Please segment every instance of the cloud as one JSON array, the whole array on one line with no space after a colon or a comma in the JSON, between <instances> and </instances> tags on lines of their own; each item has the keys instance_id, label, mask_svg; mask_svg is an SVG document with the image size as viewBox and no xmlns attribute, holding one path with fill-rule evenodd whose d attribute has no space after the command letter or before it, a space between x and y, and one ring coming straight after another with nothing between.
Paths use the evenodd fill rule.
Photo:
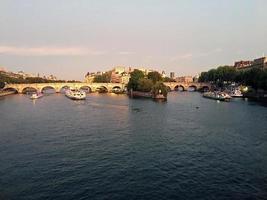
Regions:
<instances>
[{"instance_id":1,"label":"cloud","mask_svg":"<svg viewBox=\"0 0 267 200\"><path fill-rule=\"evenodd\" d=\"M30 47L26 47L8 46L0 46L0 54L12 55L19 56L74 56L93 55L102 55L106 53L103 51L94 51L86 48L80 47L54 47L48 46Z\"/></svg>"}]
</instances>

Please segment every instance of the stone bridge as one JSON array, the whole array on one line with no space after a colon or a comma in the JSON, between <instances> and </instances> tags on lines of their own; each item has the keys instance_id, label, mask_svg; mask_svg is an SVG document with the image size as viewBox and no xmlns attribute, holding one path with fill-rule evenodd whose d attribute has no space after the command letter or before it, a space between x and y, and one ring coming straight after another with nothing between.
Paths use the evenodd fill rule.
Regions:
<instances>
[{"instance_id":1,"label":"stone bridge","mask_svg":"<svg viewBox=\"0 0 267 200\"><path fill-rule=\"evenodd\" d=\"M169 88L171 91L178 90L179 87L183 89L183 91L187 91L189 87L191 87L195 89L196 91L199 90L207 88L205 89L211 89L211 84L207 83L190 82L165 82L164 84L169 87Z\"/></svg>"},{"instance_id":2,"label":"stone bridge","mask_svg":"<svg viewBox=\"0 0 267 200\"><path fill-rule=\"evenodd\" d=\"M121 89L125 89L125 84L115 83L70 83L64 82L66 83L41 83L21 84L6 84L4 88L3 89L5 90L9 89L13 89L17 91L19 93L25 93L23 92L27 89L33 89L40 92L43 92L43 90L48 89L54 89L57 93L61 91L62 89L67 88L75 89L79 89L83 88L86 89L90 92L94 92L101 88L106 90L109 92L116 88Z\"/></svg>"},{"instance_id":3,"label":"stone bridge","mask_svg":"<svg viewBox=\"0 0 267 200\"><path fill-rule=\"evenodd\" d=\"M3 87L4 90L13 89L17 91L19 93L23 93L27 89L33 89L37 91L42 92L46 89L53 89L57 92L59 92L64 88L69 87L67 88L79 89L83 88L88 90L90 92L94 92L101 88L107 90L105 91L111 92L116 88L124 90L127 86L125 84L117 83L70 83L64 82L66 83L41 83L21 84L6 84L4 88ZM171 91L178 90L178 87L182 88L185 92L190 87L192 87L196 89L194 90L199 90L205 88L210 89L211 85L208 83L194 83L174 82L166 82L164 83L167 87L168 86Z\"/></svg>"}]
</instances>

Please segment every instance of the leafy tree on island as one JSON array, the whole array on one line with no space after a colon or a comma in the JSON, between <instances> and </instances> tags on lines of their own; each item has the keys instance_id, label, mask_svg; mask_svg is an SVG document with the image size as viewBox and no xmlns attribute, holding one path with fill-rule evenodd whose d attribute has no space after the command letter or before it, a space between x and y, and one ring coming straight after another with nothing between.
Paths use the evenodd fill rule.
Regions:
<instances>
[{"instance_id":1,"label":"leafy tree on island","mask_svg":"<svg viewBox=\"0 0 267 200\"><path fill-rule=\"evenodd\" d=\"M138 83L137 90L143 92L151 92L153 85L153 84L152 80L144 78L142 78L138 80Z\"/></svg>"},{"instance_id":2,"label":"leafy tree on island","mask_svg":"<svg viewBox=\"0 0 267 200\"><path fill-rule=\"evenodd\" d=\"M168 89L169 88L165 85L164 84L163 82L158 81L154 86L153 84L152 90L152 94L155 96L161 94L165 97L167 97Z\"/></svg>"},{"instance_id":3,"label":"leafy tree on island","mask_svg":"<svg viewBox=\"0 0 267 200\"><path fill-rule=\"evenodd\" d=\"M154 84L159 81L162 81L162 77L160 73L156 71L152 71L154 72L149 72L147 76L148 79L152 80Z\"/></svg>"},{"instance_id":4,"label":"leafy tree on island","mask_svg":"<svg viewBox=\"0 0 267 200\"><path fill-rule=\"evenodd\" d=\"M139 80L144 78L145 77L144 73L140 70L135 69L133 72L132 71L130 75L132 76L130 78L127 86L128 90L129 90L133 89L131 90L136 91L138 88L138 82Z\"/></svg>"}]
</instances>

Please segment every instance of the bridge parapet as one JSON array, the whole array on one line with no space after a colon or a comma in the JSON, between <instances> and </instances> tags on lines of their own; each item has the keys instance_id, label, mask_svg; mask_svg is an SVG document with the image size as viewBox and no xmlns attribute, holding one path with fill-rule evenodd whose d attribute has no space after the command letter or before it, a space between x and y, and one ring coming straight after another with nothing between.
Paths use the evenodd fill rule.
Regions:
<instances>
[{"instance_id":1,"label":"bridge parapet","mask_svg":"<svg viewBox=\"0 0 267 200\"><path fill-rule=\"evenodd\" d=\"M79 89L82 87L86 87L90 88L90 91L95 91L99 88L105 88L110 92L115 87L122 88L120 89L125 89L125 84L117 83L70 83L65 82L61 83L40 83L20 84L6 84L4 88L3 89L5 90L10 88L11 89L15 89L18 93L22 93L25 88L32 88L38 91L42 92L43 89L47 87L49 87L55 89L56 92L60 92L62 88L66 87Z\"/></svg>"},{"instance_id":2,"label":"bridge parapet","mask_svg":"<svg viewBox=\"0 0 267 200\"><path fill-rule=\"evenodd\" d=\"M203 89L201 88L206 87L210 89L211 88L211 84L210 83L206 83L190 82L165 82L164 84L170 88L171 90L175 90L176 88L181 87L185 90L188 90L189 87L194 87L198 90Z\"/></svg>"}]
</instances>

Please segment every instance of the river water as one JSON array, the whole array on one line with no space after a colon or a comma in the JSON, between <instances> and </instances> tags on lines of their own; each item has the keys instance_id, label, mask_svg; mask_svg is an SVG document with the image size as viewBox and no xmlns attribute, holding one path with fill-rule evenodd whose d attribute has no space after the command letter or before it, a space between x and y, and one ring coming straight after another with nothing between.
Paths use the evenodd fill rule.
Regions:
<instances>
[{"instance_id":1,"label":"river water","mask_svg":"<svg viewBox=\"0 0 267 200\"><path fill-rule=\"evenodd\" d=\"M30 100L27 95L14 95L6 97L0 99L0 199L32 200L59 199L149 199L267 199L267 108L254 102L236 99L231 102L218 102L208 99L204 99L199 93L179 92L169 93L168 102L162 103L144 99L131 99L123 95L101 94L89 94L86 101L73 101L60 94L47 95L35 101Z\"/></svg>"}]
</instances>

